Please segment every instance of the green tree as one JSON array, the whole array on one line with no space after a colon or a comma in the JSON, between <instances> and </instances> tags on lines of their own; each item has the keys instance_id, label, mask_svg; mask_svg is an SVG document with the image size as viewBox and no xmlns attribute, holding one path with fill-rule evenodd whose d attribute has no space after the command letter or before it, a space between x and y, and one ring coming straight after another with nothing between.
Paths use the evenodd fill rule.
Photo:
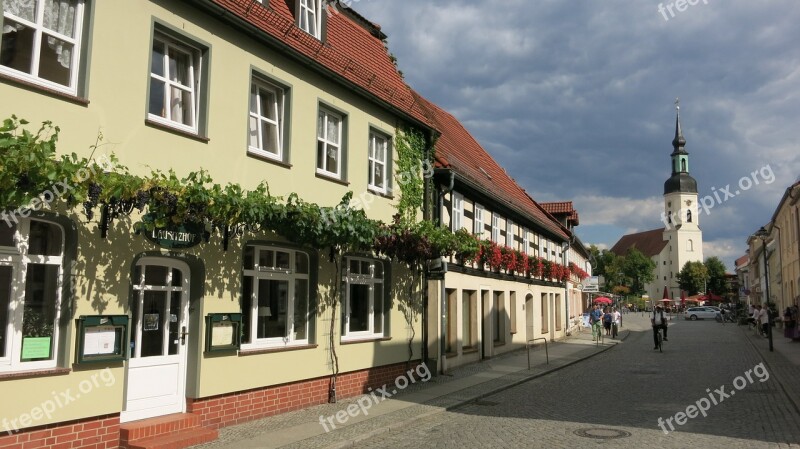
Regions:
<instances>
[{"instance_id":1,"label":"green tree","mask_svg":"<svg viewBox=\"0 0 800 449\"><path fill-rule=\"evenodd\" d=\"M724 264L718 257L714 256L706 259L704 263L708 273L707 292L712 292L717 295L721 296L725 296L729 293L728 290L725 274L726 269Z\"/></svg>"},{"instance_id":2,"label":"green tree","mask_svg":"<svg viewBox=\"0 0 800 449\"><path fill-rule=\"evenodd\" d=\"M690 295L696 294L702 290L708 280L708 270L702 262L696 261L694 262L687 262L682 268L678 275L678 280L680 288L686 291Z\"/></svg>"},{"instance_id":3,"label":"green tree","mask_svg":"<svg viewBox=\"0 0 800 449\"><path fill-rule=\"evenodd\" d=\"M595 245L590 245L589 249L592 266L592 274L595 276L601 276L605 279L603 288L610 290L615 286L622 284L624 282L620 258L616 255L607 249L601 250Z\"/></svg>"},{"instance_id":4,"label":"green tree","mask_svg":"<svg viewBox=\"0 0 800 449\"><path fill-rule=\"evenodd\" d=\"M627 280L632 293L639 296L645 292L644 285L651 282L655 279L655 275L654 271L656 266L654 261L635 248L630 248L622 262L622 271Z\"/></svg>"}]
</instances>

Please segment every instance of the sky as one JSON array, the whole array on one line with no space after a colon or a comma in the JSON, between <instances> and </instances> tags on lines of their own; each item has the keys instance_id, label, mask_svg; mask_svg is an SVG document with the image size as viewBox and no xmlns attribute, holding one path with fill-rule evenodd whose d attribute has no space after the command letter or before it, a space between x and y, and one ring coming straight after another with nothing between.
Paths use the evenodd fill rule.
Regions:
<instances>
[{"instance_id":1,"label":"sky","mask_svg":"<svg viewBox=\"0 0 800 449\"><path fill-rule=\"evenodd\" d=\"M624 234L662 227L663 185L671 174L670 157L675 127L675 101L679 96L682 128L687 144L690 174L698 181L698 201L708 206L699 213L705 257L718 256L732 273L735 259L745 254L747 237L770 220L786 188L800 178L800 4L795 0L694 0L690 2L610 0L349 0L352 7L368 19L379 24L409 86L457 117L479 142L534 199L540 202L572 200L581 217L576 232L584 243L609 248Z\"/></svg>"}]
</instances>

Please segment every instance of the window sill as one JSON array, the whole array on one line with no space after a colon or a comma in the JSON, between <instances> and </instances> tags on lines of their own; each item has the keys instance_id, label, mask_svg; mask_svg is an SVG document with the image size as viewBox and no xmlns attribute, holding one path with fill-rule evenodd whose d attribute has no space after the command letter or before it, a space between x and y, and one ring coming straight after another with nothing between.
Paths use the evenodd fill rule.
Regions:
<instances>
[{"instance_id":1,"label":"window sill","mask_svg":"<svg viewBox=\"0 0 800 449\"><path fill-rule=\"evenodd\" d=\"M392 200L394 199L394 196L390 193L386 192L382 192L371 187L368 187L368 192L381 197Z\"/></svg>"},{"instance_id":2,"label":"window sill","mask_svg":"<svg viewBox=\"0 0 800 449\"><path fill-rule=\"evenodd\" d=\"M248 156L258 160L276 165L281 167L291 169L293 165L282 160L263 155L248 149L247 154Z\"/></svg>"},{"instance_id":3,"label":"window sill","mask_svg":"<svg viewBox=\"0 0 800 449\"><path fill-rule=\"evenodd\" d=\"M315 174L317 178L322 179L336 183L345 186L349 186L349 182L338 179L328 175L322 174L318 172Z\"/></svg>"},{"instance_id":4,"label":"window sill","mask_svg":"<svg viewBox=\"0 0 800 449\"><path fill-rule=\"evenodd\" d=\"M50 368L46 369L24 371L4 373L0 373L0 381L7 380L52 376L69 374L72 370L69 368Z\"/></svg>"},{"instance_id":5,"label":"window sill","mask_svg":"<svg viewBox=\"0 0 800 449\"><path fill-rule=\"evenodd\" d=\"M175 134L182 137L186 137L203 143L211 142L209 138L178 129L155 121L150 119L145 119L145 125Z\"/></svg>"},{"instance_id":6,"label":"window sill","mask_svg":"<svg viewBox=\"0 0 800 449\"><path fill-rule=\"evenodd\" d=\"M246 349L240 349L238 355L239 357L254 355L273 353L293 351L297 350L314 349L319 346L316 344L306 344L302 345L279 347L268 348Z\"/></svg>"},{"instance_id":7,"label":"window sill","mask_svg":"<svg viewBox=\"0 0 800 449\"><path fill-rule=\"evenodd\" d=\"M366 337L364 338L356 338L344 340L343 338L341 341L341 345L345 345L363 343L376 342L385 341L389 341L393 338L389 337Z\"/></svg>"},{"instance_id":8,"label":"window sill","mask_svg":"<svg viewBox=\"0 0 800 449\"><path fill-rule=\"evenodd\" d=\"M475 353L479 353L478 348L470 347L464 347L466 348L462 348L461 354L463 355L461 356Z\"/></svg>"},{"instance_id":9,"label":"window sill","mask_svg":"<svg viewBox=\"0 0 800 449\"><path fill-rule=\"evenodd\" d=\"M89 100L85 98L69 94L28 81L4 74L0 74L0 80L6 81L26 89L34 91L67 101L71 102L78 105L85 106L89 106Z\"/></svg>"}]
</instances>

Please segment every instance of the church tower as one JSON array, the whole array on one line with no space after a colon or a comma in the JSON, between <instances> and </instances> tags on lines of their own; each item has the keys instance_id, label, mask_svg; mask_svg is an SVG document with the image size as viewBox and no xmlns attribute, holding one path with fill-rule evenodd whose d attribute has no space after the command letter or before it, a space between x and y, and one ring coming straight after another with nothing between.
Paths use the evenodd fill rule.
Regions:
<instances>
[{"instance_id":1,"label":"church tower","mask_svg":"<svg viewBox=\"0 0 800 449\"><path fill-rule=\"evenodd\" d=\"M671 176L664 184L664 212L661 219L664 224L663 240L667 242L668 246L665 260L670 260L668 270L670 274L669 289L673 298L681 297L677 281L677 276L684 264L690 261L703 261L703 251L702 232L699 226L697 182L689 173L689 153L684 149L686 142L681 130L679 101L676 99L676 117L675 136L672 143L674 149L671 155Z\"/></svg>"}]
</instances>

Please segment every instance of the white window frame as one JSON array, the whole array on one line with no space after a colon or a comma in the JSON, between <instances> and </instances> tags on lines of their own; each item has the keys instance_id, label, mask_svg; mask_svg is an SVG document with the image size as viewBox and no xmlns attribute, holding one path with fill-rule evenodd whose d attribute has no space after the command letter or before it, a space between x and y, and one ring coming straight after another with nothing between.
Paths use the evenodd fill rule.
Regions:
<instances>
[{"instance_id":1,"label":"white window frame","mask_svg":"<svg viewBox=\"0 0 800 449\"><path fill-rule=\"evenodd\" d=\"M322 175L338 179L342 179L342 161L344 154L342 138L343 116L320 107L317 119L318 120L317 133L317 151L316 172ZM335 118L338 122L337 130L338 134L337 138L337 142L331 141L328 126L328 117ZM337 151L335 171L331 171L327 164L327 158L326 156L331 149ZM323 156L321 162L319 159L318 148L321 143L323 146ZM319 120L322 119L323 124L323 128L319 130ZM323 135L319 135L321 131Z\"/></svg>"},{"instance_id":2,"label":"white window frame","mask_svg":"<svg viewBox=\"0 0 800 449\"><path fill-rule=\"evenodd\" d=\"M522 227L523 243L522 242L523 247L523 251L522 251L525 255L529 255L530 253L530 243L527 228L523 227Z\"/></svg>"},{"instance_id":3,"label":"white window frame","mask_svg":"<svg viewBox=\"0 0 800 449\"><path fill-rule=\"evenodd\" d=\"M500 231L499 222L501 217L496 213L492 212L492 222L491 241L495 243L499 243L500 237Z\"/></svg>"},{"instance_id":4,"label":"white window frame","mask_svg":"<svg viewBox=\"0 0 800 449\"><path fill-rule=\"evenodd\" d=\"M483 238L485 224L484 223L484 210L483 206L478 203L474 203L474 217L473 224L474 228L473 232L479 239Z\"/></svg>"},{"instance_id":5,"label":"white window frame","mask_svg":"<svg viewBox=\"0 0 800 449\"><path fill-rule=\"evenodd\" d=\"M148 119L164 125L194 134L199 133L199 88L202 76L202 53L200 49L183 40L178 39L157 30L153 34L153 43L159 43L164 45L164 59L162 63L165 71L165 75L154 74L151 70L149 79L151 91L154 82L165 83L163 100L164 110L164 115L154 114L148 110ZM171 49L178 51L190 57L188 70L190 75L189 85L184 85L170 79L169 68L169 54ZM173 88L189 93L191 105L190 112L191 126L171 118L173 112L170 106L173 100L172 95Z\"/></svg>"},{"instance_id":6,"label":"white window frame","mask_svg":"<svg viewBox=\"0 0 800 449\"><path fill-rule=\"evenodd\" d=\"M20 218L14 236L14 247L0 246L0 266L12 266L11 288L13 292L10 296L10 302L8 312L8 322L0 324L6 327L5 357L0 358L0 373L7 372L56 368L62 348L58 346L60 330L59 326L64 273L63 265L66 234L62 226L54 222L45 220L36 220L58 228L61 233L60 256L33 255L28 254L30 231L30 226L32 219ZM58 265L55 298L55 309L51 347L51 360L21 361L23 336L23 327L27 269L30 264Z\"/></svg>"},{"instance_id":7,"label":"white window frame","mask_svg":"<svg viewBox=\"0 0 800 449\"><path fill-rule=\"evenodd\" d=\"M248 152L260 156L281 161L283 160L283 139L285 96L284 89L255 77L253 77L250 95L249 115L250 119L248 126L249 135L248 142ZM274 128L276 136L276 147L274 152L264 148L266 143L262 141L263 135L263 126L268 126ZM275 116L275 120L271 119L260 114L262 108L262 92L271 92L275 100L269 107ZM252 145L254 132L255 134L256 146Z\"/></svg>"},{"instance_id":8,"label":"white window frame","mask_svg":"<svg viewBox=\"0 0 800 449\"><path fill-rule=\"evenodd\" d=\"M506 223L506 242L505 242L507 247L514 249L514 237L513 228L514 224L512 220L507 218Z\"/></svg>"},{"instance_id":9,"label":"white window frame","mask_svg":"<svg viewBox=\"0 0 800 449\"><path fill-rule=\"evenodd\" d=\"M341 341L381 338L386 334L386 318L388 310L384 301L384 296L386 292L386 271L382 261L376 259L357 257L347 257L345 260L345 271L342 279L345 286L344 303L342 309L344 314ZM351 303L351 293L350 286L354 284L369 286L369 307L368 330L364 331L350 331L350 316L352 308ZM360 264L366 262L370 264L370 274L356 273L351 273L350 268L351 261L356 261ZM381 319L382 327L381 332L376 332L374 327L375 317L375 302L379 300L382 306ZM374 267L380 263L381 269L382 277L379 278L374 276ZM376 298L374 285L381 284L381 293L379 298Z\"/></svg>"},{"instance_id":10,"label":"white window frame","mask_svg":"<svg viewBox=\"0 0 800 449\"><path fill-rule=\"evenodd\" d=\"M32 44L31 67L31 73L23 72L0 64L0 73L6 74L12 77L17 78L51 89L77 96L77 88L80 69L80 58L83 35L83 23L84 1L78 0L74 13L74 28L73 33L75 37L69 37L56 31L44 28L44 0L28 0L35 3L35 23L10 13L8 5L0 9L3 13L2 16L34 30L34 39ZM38 76L42 42L46 37L53 37L73 46L69 66L70 76L69 85L64 85L42 78ZM5 26L10 26L7 21L0 20Z\"/></svg>"},{"instance_id":11,"label":"white window frame","mask_svg":"<svg viewBox=\"0 0 800 449\"><path fill-rule=\"evenodd\" d=\"M377 132L371 130L369 133L368 152L368 188L379 193L386 194L388 190L388 181L389 139L385 136ZM375 183L375 173L379 169L383 181L381 186ZM383 146L383 160L376 157L376 150L380 144Z\"/></svg>"},{"instance_id":12,"label":"white window frame","mask_svg":"<svg viewBox=\"0 0 800 449\"><path fill-rule=\"evenodd\" d=\"M464 199L462 194L453 191L452 197L451 214L451 229L453 232L457 231L462 228L463 224L464 214Z\"/></svg>"},{"instance_id":13,"label":"white window frame","mask_svg":"<svg viewBox=\"0 0 800 449\"><path fill-rule=\"evenodd\" d=\"M248 245L248 248L253 248L253 269L243 269L243 283L247 281L246 277L251 277L253 285L251 291L249 318L249 342L241 345L243 350L276 347L308 345L311 332L311 288L310 281L311 259L308 253L291 248L263 245ZM258 332L258 296L259 280L285 281L288 285L286 319L286 333L283 337L257 338ZM305 280L307 284L307 295L308 313L306 317L306 339L294 339L295 327L294 312L297 300L295 292L295 280ZM260 266L259 251L273 251L273 260L277 260L277 253L289 253L288 269L276 268L274 264L270 266ZM295 271L297 253L303 253L307 259L309 273L299 273Z\"/></svg>"},{"instance_id":14,"label":"white window frame","mask_svg":"<svg viewBox=\"0 0 800 449\"><path fill-rule=\"evenodd\" d=\"M297 26L304 31L318 39L321 37L322 5L322 0L299 0L299 12Z\"/></svg>"}]
</instances>

